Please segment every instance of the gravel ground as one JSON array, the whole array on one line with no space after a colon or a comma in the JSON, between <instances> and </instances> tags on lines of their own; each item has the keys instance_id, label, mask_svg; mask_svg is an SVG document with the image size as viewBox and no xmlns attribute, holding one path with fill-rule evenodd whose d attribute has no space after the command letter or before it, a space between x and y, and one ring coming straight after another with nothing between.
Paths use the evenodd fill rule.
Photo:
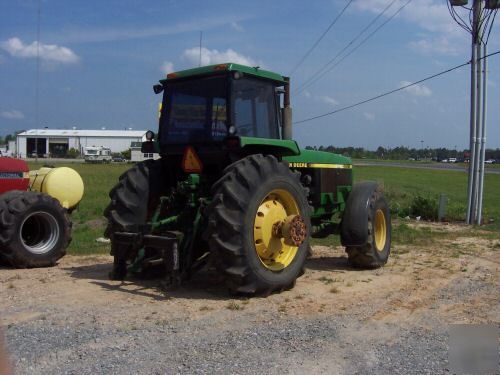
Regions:
<instances>
[{"instance_id":1,"label":"gravel ground","mask_svg":"<svg viewBox=\"0 0 500 375\"><path fill-rule=\"evenodd\" d=\"M293 290L266 298L230 299L214 274L206 271L178 291L167 294L158 288L158 282L133 280L122 283L109 281L104 277L110 266L110 257L66 257L57 268L33 270L0 270L0 319L16 371L31 374L64 373L93 374L97 373L138 374L175 373L214 374L440 374L448 372L448 324L498 322L498 256L490 247L491 243L479 243L477 250L482 256L443 256L442 244L435 244L441 251L438 259L433 249L400 251L383 270L355 271L348 268L341 249L315 248L307 271Z\"/></svg>"}]
</instances>

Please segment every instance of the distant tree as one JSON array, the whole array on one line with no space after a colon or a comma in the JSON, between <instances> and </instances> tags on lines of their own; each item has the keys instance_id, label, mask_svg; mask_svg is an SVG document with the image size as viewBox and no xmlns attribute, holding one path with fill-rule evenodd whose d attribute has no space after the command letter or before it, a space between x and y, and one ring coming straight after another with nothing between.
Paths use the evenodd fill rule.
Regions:
<instances>
[{"instance_id":1,"label":"distant tree","mask_svg":"<svg viewBox=\"0 0 500 375\"><path fill-rule=\"evenodd\" d=\"M80 156L80 152L76 149L74 148L70 148L67 153L67 157L73 159L75 159L79 157Z\"/></svg>"},{"instance_id":2,"label":"distant tree","mask_svg":"<svg viewBox=\"0 0 500 375\"><path fill-rule=\"evenodd\" d=\"M122 151L121 154L125 159L130 160L131 158L131 151L129 148L128 150Z\"/></svg>"},{"instance_id":3,"label":"distant tree","mask_svg":"<svg viewBox=\"0 0 500 375\"><path fill-rule=\"evenodd\" d=\"M376 151L376 153L377 157L382 158L384 158L384 156L387 152L385 148L381 146L379 146Z\"/></svg>"}]
</instances>

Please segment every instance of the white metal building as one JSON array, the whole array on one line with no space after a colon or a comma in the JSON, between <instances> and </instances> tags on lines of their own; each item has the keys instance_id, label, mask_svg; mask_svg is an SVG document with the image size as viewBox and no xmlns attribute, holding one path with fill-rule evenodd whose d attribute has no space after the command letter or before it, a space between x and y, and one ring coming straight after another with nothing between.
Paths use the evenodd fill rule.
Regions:
<instances>
[{"instance_id":1,"label":"white metal building","mask_svg":"<svg viewBox=\"0 0 500 375\"><path fill-rule=\"evenodd\" d=\"M33 129L17 134L15 154L19 157L33 156L37 152L39 156L62 157L66 155L70 149L76 149L81 155L83 152L83 148L90 146L101 146L111 149L112 152L121 152L129 149L132 142L140 142L145 140L145 136L146 130L85 130L73 129L69 130L59 129Z\"/></svg>"},{"instance_id":2,"label":"white metal building","mask_svg":"<svg viewBox=\"0 0 500 375\"><path fill-rule=\"evenodd\" d=\"M131 159L129 159L133 162L140 162L148 159L152 159L156 160L160 158L160 155L157 153L143 153L141 150L142 142L132 142L130 146L131 154Z\"/></svg>"}]
</instances>

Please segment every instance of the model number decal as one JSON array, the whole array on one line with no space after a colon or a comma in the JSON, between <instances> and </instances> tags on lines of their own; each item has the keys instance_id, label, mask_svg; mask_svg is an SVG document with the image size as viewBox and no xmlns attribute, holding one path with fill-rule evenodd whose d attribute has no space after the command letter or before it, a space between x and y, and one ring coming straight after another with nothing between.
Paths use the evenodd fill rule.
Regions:
<instances>
[{"instance_id":1,"label":"model number decal","mask_svg":"<svg viewBox=\"0 0 500 375\"><path fill-rule=\"evenodd\" d=\"M16 179L23 178L23 173L21 172L0 172L0 179Z\"/></svg>"}]
</instances>

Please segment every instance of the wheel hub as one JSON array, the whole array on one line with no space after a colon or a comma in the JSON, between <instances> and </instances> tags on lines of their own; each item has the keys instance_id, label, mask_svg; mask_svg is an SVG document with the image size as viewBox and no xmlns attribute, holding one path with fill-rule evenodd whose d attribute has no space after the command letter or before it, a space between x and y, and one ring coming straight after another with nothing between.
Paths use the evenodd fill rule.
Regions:
<instances>
[{"instance_id":1,"label":"wheel hub","mask_svg":"<svg viewBox=\"0 0 500 375\"><path fill-rule=\"evenodd\" d=\"M284 238L285 243L290 244L294 246L299 246L303 243L306 238L307 234L307 230L305 222L303 218L299 215L290 215L284 220L273 224L273 236L279 238Z\"/></svg>"},{"instance_id":2,"label":"wheel hub","mask_svg":"<svg viewBox=\"0 0 500 375\"><path fill-rule=\"evenodd\" d=\"M304 220L300 215L298 205L294 197L286 190L277 189L269 193L261 203L256 213L254 227L254 243L256 251L262 263L268 268L274 271L278 271L283 269L290 265L297 254L298 248L305 240L307 236L307 228Z\"/></svg>"},{"instance_id":3,"label":"wheel hub","mask_svg":"<svg viewBox=\"0 0 500 375\"><path fill-rule=\"evenodd\" d=\"M21 225L21 229L19 235L21 242L25 248L25 249L34 254L44 254L52 250L59 240L59 226L54 216L48 212L38 211L30 214L24 219Z\"/></svg>"}]
</instances>

